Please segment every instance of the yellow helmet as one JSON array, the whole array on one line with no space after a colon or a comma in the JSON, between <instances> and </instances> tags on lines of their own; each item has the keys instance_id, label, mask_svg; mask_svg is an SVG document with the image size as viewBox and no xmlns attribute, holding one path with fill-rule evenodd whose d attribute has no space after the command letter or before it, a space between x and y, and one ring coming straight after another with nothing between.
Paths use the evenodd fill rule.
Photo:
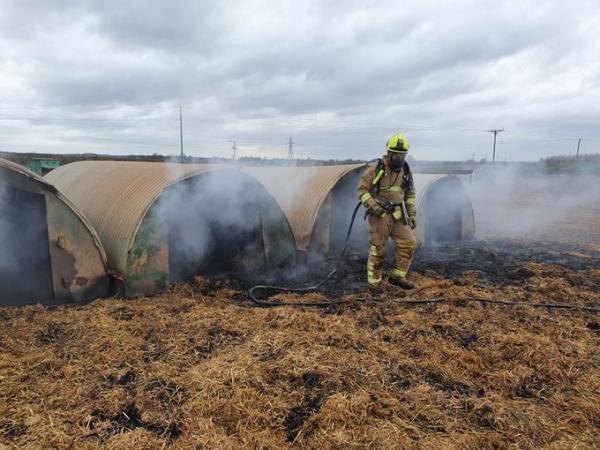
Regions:
<instances>
[{"instance_id":1,"label":"yellow helmet","mask_svg":"<svg viewBox=\"0 0 600 450\"><path fill-rule=\"evenodd\" d=\"M407 153L409 148L409 143L405 136L401 133L397 133L388 139L386 146L386 150L390 152L403 153Z\"/></svg>"}]
</instances>

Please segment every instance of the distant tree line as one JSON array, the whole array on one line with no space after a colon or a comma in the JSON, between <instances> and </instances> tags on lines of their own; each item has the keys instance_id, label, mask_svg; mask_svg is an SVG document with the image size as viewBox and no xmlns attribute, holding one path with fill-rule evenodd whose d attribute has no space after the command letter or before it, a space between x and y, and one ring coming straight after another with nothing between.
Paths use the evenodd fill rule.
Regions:
<instances>
[{"instance_id":1,"label":"distant tree line","mask_svg":"<svg viewBox=\"0 0 600 450\"><path fill-rule=\"evenodd\" d=\"M28 153L0 152L0 157L28 167L31 160L41 158L58 160L62 165L78 161L88 160L135 161L158 162L169 162L203 164L226 164L259 165L304 166L311 166L364 163L366 161L353 159L337 160L332 159L326 160L308 159L289 159L277 158L273 159L258 157L241 157L236 159L217 157L200 157L184 155L182 158L180 155L164 155L155 153L151 155L113 155L89 153L73 154Z\"/></svg>"},{"instance_id":2,"label":"distant tree line","mask_svg":"<svg viewBox=\"0 0 600 450\"><path fill-rule=\"evenodd\" d=\"M596 162L600 162L600 154L584 154L577 156L572 155L566 156L554 156L542 159L543 162L547 164L562 163L571 163Z\"/></svg>"},{"instance_id":3,"label":"distant tree line","mask_svg":"<svg viewBox=\"0 0 600 450\"><path fill-rule=\"evenodd\" d=\"M577 156L555 156L546 158L541 161L543 165L545 174L585 174L600 175L600 154L584 154Z\"/></svg>"}]
</instances>

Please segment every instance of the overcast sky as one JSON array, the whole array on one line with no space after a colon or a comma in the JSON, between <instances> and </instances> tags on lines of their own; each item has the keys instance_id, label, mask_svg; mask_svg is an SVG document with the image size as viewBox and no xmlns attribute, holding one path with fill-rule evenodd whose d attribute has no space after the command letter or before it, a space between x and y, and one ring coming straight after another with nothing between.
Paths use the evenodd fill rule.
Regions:
<instances>
[{"instance_id":1,"label":"overcast sky","mask_svg":"<svg viewBox=\"0 0 600 450\"><path fill-rule=\"evenodd\" d=\"M373 159L382 153L388 135L404 131L411 143L411 152L416 159L491 159L493 135L484 130L506 128L498 136L497 159L532 160L576 151L578 137L582 137L582 153L600 153L600 7L597 1L300 1L116 1L0 0L0 151L70 152L175 154L179 152L179 106L183 108L184 152L198 156L231 156L232 141L236 139L240 156L286 157L288 137L293 136L296 157Z\"/></svg>"}]
</instances>

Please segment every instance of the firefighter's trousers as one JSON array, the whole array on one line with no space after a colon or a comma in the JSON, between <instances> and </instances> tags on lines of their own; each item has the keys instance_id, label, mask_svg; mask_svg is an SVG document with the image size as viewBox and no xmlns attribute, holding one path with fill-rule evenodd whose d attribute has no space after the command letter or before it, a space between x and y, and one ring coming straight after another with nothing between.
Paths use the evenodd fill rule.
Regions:
<instances>
[{"instance_id":1,"label":"firefighter's trousers","mask_svg":"<svg viewBox=\"0 0 600 450\"><path fill-rule=\"evenodd\" d=\"M416 247L416 240L413 232L410 227L401 220L394 219L391 214L386 213L381 218L373 215L368 215L368 222L370 250L368 259L367 274L368 284L372 286L378 286L382 279L382 272L385 258L388 239L391 237L396 247L394 258L394 266L389 276L399 278L404 278L408 272Z\"/></svg>"}]
</instances>

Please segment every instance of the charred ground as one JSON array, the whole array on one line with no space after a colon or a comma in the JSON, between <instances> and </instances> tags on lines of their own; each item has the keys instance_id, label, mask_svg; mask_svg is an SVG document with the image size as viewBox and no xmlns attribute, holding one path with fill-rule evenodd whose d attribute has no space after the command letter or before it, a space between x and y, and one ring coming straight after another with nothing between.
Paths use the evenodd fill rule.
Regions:
<instances>
[{"instance_id":1,"label":"charred ground","mask_svg":"<svg viewBox=\"0 0 600 450\"><path fill-rule=\"evenodd\" d=\"M504 239L443 244L419 248L412 265L412 270L420 274L435 278L459 279L467 274L470 280L482 280L494 285L519 285L535 274L525 266L526 262L538 262L553 265L553 275L562 270L564 275L574 285L580 284L589 287L595 292L600 292L600 286L576 272L596 269L600 269L600 252L591 246L548 241L535 242ZM336 264L337 260L331 259L316 264L291 266L252 278L238 274L234 277L237 281L229 283L242 291L258 284L273 284L287 286L309 286L318 283ZM355 254L347 254L332 281L318 290L329 298L337 298L345 294L364 291L366 259ZM218 285L219 281L212 281L214 286ZM403 295L403 291L397 291L396 294ZM270 291L264 294L274 293Z\"/></svg>"},{"instance_id":2,"label":"charred ground","mask_svg":"<svg viewBox=\"0 0 600 450\"><path fill-rule=\"evenodd\" d=\"M392 287L381 301L356 301L330 308L254 308L244 288L259 280L197 280L193 284L176 286L169 294L133 300L107 299L83 306L46 308L37 306L0 310L0 446L13 447L97 448L294 448L596 448L600 416L600 317L591 313L461 303L403 306L392 301L405 293ZM462 297L502 298L537 303L544 301L600 306L600 260L595 249L567 244L495 241L477 242L421 250L414 266L419 289L409 298ZM363 298L363 260L350 258L324 294L280 295L273 299ZM316 279L322 268L317 266L312 273L290 272L289 281Z\"/></svg>"}]
</instances>

